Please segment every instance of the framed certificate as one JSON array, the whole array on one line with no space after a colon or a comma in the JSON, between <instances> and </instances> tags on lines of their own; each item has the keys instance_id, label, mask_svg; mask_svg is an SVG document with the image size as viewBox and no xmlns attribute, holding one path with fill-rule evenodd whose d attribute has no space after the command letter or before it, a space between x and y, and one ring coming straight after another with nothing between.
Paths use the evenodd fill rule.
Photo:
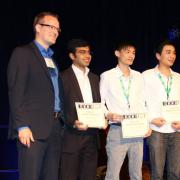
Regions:
<instances>
[{"instance_id":1,"label":"framed certificate","mask_svg":"<svg viewBox=\"0 0 180 180\"><path fill-rule=\"evenodd\" d=\"M76 102L75 104L77 112L78 118L78 120L84 124L88 125L89 128L106 128L107 125L104 114L104 105L101 103L88 103Z\"/></svg>"},{"instance_id":2,"label":"framed certificate","mask_svg":"<svg viewBox=\"0 0 180 180\"><path fill-rule=\"evenodd\" d=\"M180 102L178 101L163 101L162 104L162 116L166 121L166 123L172 123L174 121L180 121Z\"/></svg>"},{"instance_id":3,"label":"framed certificate","mask_svg":"<svg viewBox=\"0 0 180 180\"><path fill-rule=\"evenodd\" d=\"M144 137L147 132L149 128L149 122L148 122L146 113L136 113L138 114L134 114L124 115L124 118L122 122L121 121L122 126L122 130L123 138L129 138Z\"/></svg>"}]
</instances>

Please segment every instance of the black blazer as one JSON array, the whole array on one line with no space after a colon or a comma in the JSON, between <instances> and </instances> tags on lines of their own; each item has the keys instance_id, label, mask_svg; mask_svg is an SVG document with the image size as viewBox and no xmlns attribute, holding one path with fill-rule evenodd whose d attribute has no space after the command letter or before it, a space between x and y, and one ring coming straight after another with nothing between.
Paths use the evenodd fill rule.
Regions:
<instances>
[{"instance_id":1,"label":"black blazer","mask_svg":"<svg viewBox=\"0 0 180 180\"><path fill-rule=\"evenodd\" d=\"M13 52L8 67L8 81L9 93L10 113L9 132L9 136L13 138L17 136L17 128L24 126L28 126L31 128L33 135L35 139L46 139L50 134L54 118L53 119L54 105L54 89L45 61L40 52L34 43L29 44L21 47L17 47ZM64 117L63 114L64 110L63 106L63 91L61 79L59 76L59 93L61 101L62 114L62 118Z\"/></svg>"},{"instance_id":2,"label":"black blazer","mask_svg":"<svg viewBox=\"0 0 180 180\"><path fill-rule=\"evenodd\" d=\"M80 147L81 141L81 136L94 136L97 142L97 148L99 144L98 134L98 130L94 128L90 128L86 131L80 131L74 128L73 129L74 121L78 119L76 110L75 106L75 102L83 102L83 98L81 92L77 79L71 66L69 68L62 72L61 74L64 90L64 104L66 117L65 126L64 138L63 145L63 151L67 151L70 152L75 151ZM94 102L100 102L99 81L99 77L92 73L90 71L88 75L92 91L93 101Z\"/></svg>"}]
</instances>

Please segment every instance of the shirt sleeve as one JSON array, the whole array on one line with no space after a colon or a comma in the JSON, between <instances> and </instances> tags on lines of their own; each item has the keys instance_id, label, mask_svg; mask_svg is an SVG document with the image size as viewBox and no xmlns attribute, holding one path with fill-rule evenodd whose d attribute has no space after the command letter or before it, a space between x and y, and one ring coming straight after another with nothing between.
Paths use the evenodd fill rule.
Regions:
<instances>
[{"instance_id":1,"label":"shirt sleeve","mask_svg":"<svg viewBox=\"0 0 180 180\"><path fill-rule=\"evenodd\" d=\"M103 73L100 77L100 89L101 101L104 105L104 113L106 117L109 112L109 110L107 108L106 104L107 90L108 86L107 85L107 79L104 75Z\"/></svg>"}]
</instances>

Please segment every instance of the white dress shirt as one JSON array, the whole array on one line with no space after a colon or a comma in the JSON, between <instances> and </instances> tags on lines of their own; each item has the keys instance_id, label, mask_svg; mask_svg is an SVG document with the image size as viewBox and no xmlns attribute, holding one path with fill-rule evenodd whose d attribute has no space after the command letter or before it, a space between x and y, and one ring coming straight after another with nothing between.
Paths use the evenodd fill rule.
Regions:
<instances>
[{"instance_id":1,"label":"white dress shirt","mask_svg":"<svg viewBox=\"0 0 180 180\"><path fill-rule=\"evenodd\" d=\"M102 102L106 104L107 107L110 112L115 113L122 115L132 113L140 113L145 112L145 106L143 92L143 80L140 72L130 69L130 75L129 77L125 77L119 67L118 66L101 74L100 86L101 100ZM131 78L131 82L129 90L129 99L130 109L128 106L127 100L123 92L122 87L120 80L121 79L122 79L125 89L128 90L129 82Z\"/></svg>"},{"instance_id":2,"label":"white dress shirt","mask_svg":"<svg viewBox=\"0 0 180 180\"><path fill-rule=\"evenodd\" d=\"M158 67L157 65L155 68L147 70L142 73L144 81L146 98L147 105L150 119L150 121L154 119L155 118L161 118L162 116L161 106L163 101L167 101L167 94L163 85L161 81L158 76L158 74L160 74L165 85L169 82L168 78L164 75L159 72ZM169 96L168 100L171 101L180 101L180 74L175 72L171 70L172 80L171 90ZM157 127L156 125L151 124L151 128L156 131L163 133L171 133L176 131L172 128L170 123L166 124L161 127Z\"/></svg>"},{"instance_id":3,"label":"white dress shirt","mask_svg":"<svg viewBox=\"0 0 180 180\"><path fill-rule=\"evenodd\" d=\"M85 73L73 64L72 63L72 68L78 81L79 86L81 91L81 93L83 97L84 103L91 103L93 102L92 93L91 87L88 76L89 70L86 66Z\"/></svg>"}]
</instances>

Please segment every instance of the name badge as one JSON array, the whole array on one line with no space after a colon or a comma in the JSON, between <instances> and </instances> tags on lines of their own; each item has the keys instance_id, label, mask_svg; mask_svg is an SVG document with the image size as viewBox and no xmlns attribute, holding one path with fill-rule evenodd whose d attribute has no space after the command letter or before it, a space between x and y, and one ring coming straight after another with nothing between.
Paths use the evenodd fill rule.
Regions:
<instances>
[{"instance_id":1,"label":"name badge","mask_svg":"<svg viewBox=\"0 0 180 180\"><path fill-rule=\"evenodd\" d=\"M48 58L44 58L46 63L46 66L50 68L53 68L54 70L55 66L55 65L53 61L51 60L53 59Z\"/></svg>"}]
</instances>

